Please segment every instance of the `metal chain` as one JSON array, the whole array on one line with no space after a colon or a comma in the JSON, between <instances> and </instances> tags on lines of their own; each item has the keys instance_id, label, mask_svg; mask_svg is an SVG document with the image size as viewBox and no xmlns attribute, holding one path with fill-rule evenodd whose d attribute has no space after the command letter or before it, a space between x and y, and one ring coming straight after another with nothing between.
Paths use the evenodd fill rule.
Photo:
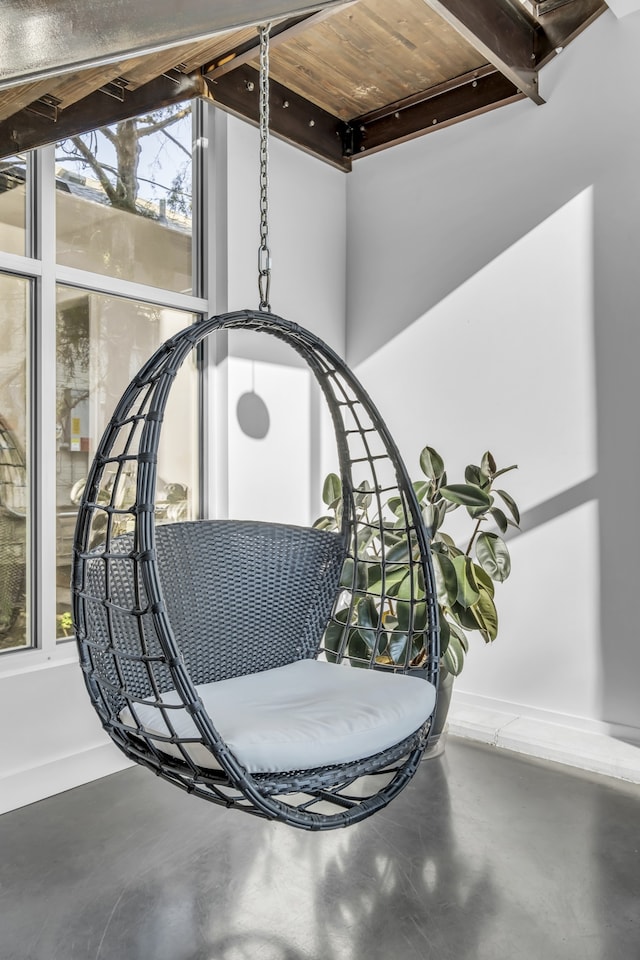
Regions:
<instances>
[{"instance_id":1,"label":"metal chain","mask_svg":"<svg viewBox=\"0 0 640 960\"><path fill-rule=\"evenodd\" d=\"M268 242L269 227L268 222L268 189L269 185L268 166L269 157L268 150L269 116L269 36L271 24L260 26L259 126L260 134L260 242L258 254L258 286L260 299L259 310L270 312L271 257Z\"/></svg>"}]
</instances>

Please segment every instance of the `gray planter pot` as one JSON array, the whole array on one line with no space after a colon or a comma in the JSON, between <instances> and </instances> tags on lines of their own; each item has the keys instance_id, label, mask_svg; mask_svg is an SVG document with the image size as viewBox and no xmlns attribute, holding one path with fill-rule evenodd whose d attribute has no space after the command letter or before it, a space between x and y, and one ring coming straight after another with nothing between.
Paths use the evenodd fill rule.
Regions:
<instances>
[{"instance_id":1,"label":"gray planter pot","mask_svg":"<svg viewBox=\"0 0 640 960\"><path fill-rule=\"evenodd\" d=\"M447 721L453 688L454 676L441 668L438 677L438 697L429 744L423 755L423 759L429 759L439 756L444 752L447 733Z\"/></svg>"}]
</instances>

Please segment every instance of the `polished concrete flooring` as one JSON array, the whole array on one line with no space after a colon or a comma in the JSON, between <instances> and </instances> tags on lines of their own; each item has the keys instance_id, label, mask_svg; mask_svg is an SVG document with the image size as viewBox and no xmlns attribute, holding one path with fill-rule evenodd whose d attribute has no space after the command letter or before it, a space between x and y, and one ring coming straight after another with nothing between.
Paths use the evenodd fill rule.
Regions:
<instances>
[{"instance_id":1,"label":"polished concrete flooring","mask_svg":"<svg viewBox=\"0 0 640 960\"><path fill-rule=\"evenodd\" d=\"M10 960L431 960L640 960L640 788L450 738L444 757L424 762L412 784L385 811L348 830L312 835L225 810L187 796L137 767L0 817L0 959Z\"/></svg>"}]
</instances>

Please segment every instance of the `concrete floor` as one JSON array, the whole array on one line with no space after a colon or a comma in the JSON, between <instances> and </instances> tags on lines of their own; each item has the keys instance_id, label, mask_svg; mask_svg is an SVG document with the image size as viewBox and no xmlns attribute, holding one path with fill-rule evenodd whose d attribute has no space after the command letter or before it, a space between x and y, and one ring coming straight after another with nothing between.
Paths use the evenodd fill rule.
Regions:
<instances>
[{"instance_id":1,"label":"concrete floor","mask_svg":"<svg viewBox=\"0 0 640 960\"><path fill-rule=\"evenodd\" d=\"M0 817L0 959L10 960L430 960L640 960L640 788L450 738L444 758L424 762L411 786L384 811L349 830L312 835L224 810L187 796L138 767Z\"/></svg>"}]
</instances>

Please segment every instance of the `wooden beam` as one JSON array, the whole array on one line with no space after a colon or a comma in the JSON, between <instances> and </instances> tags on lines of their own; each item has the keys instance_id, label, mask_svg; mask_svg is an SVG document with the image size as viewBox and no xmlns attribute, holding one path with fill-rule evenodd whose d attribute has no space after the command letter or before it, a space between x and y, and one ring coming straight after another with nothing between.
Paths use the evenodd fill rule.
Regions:
<instances>
[{"instance_id":1,"label":"wooden beam","mask_svg":"<svg viewBox=\"0 0 640 960\"><path fill-rule=\"evenodd\" d=\"M58 75L87 66L97 66L191 42L239 27L272 21L340 4L342 0L210 0L144 0L109 2L101 0L12 0L2 0L2 29L0 33L0 87Z\"/></svg>"},{"instance_id":2,"label":"wooden beam","mask_svg":"<svg viewBox=\"0 0 640 960\"><path fill-rule=\"evenodd\" d=\"M350 170L351 159L343 154L343 142L344 122L271 78L269 86L270 94L270 131L281 139L291 143L343 170ZM259 94L259 75L257 70L245 63L232 72L215 79L204 77L210 97L217 105L233 114L256 124L258 120Z\"/></svg>"},{"instance_id":3,"label":"wooden beam","mask_svg":"<svg viewBox=\"0 0 640 960\"><path fill-rule=\"evenodd\" d=\"M524 94L508 79L493 67L486 67L435 87L373 112L353 119L350 123L352 141L350 149L353 153L354 159L434 131L523 98Z\"/></svg>"},{"instance_id":4,"label":"wooden beam","mask_svg":"<svg viewBox=\"0 0 640 960\"><path fill-rule=\"evenodd\" d=\"M602 0L571 0L553 8L537 3L539 22L539 28L536 39L536 68L541 68L609 8Z\"/></svg>"},{"instance_id":5,"label":"wooden beam","mask_svg":"<svg viewBox=\"0 0 640 960\"><path fill-rule=\"evenodd\" d=\"M123 101L96 91L65 112L59 114L59 118L56 123L27 109L13 115L9 121L0 126L0 157L8 156L61 140L147 112L187 100L204 93L204 82L199 73L180 78L178 83L164 75L131 92L125 91Z\"/></svg>"},{"instance_id":6,"label":"wooden beam","mask_svg":"<svg viewBox=\"0 0 640 960\"><path fill-rule=\"evenodd\" d=\"M537 25L525 12L518 0L451 0L424 0L430 7L452 26L516 87L537 104L544 102L538 91L535 50Z\"/></svg>"}]
</instances>

